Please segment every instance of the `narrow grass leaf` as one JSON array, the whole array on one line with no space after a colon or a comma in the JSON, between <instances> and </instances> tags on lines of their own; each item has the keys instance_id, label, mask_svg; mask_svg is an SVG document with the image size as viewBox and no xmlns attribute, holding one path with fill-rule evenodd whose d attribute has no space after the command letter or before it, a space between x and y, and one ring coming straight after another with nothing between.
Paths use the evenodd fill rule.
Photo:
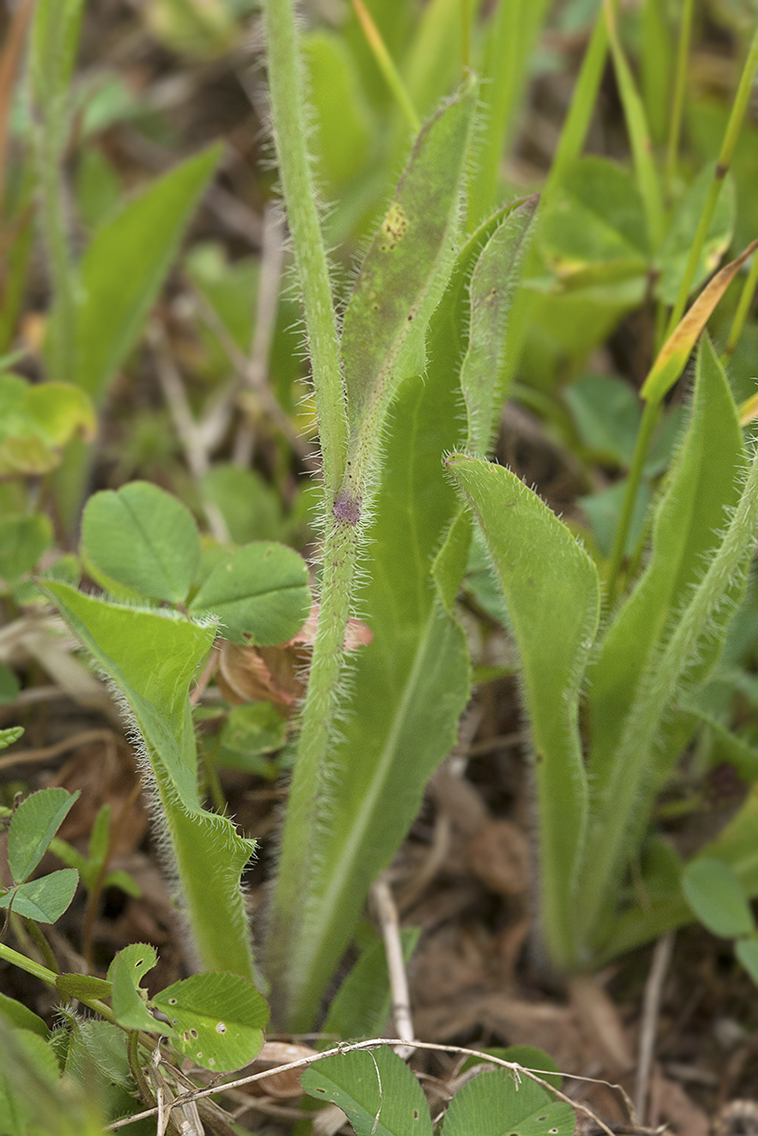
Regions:
<instances>
[{"instance_id":1,"label":"narrow grass leaf","mask_svg":"<svg viewBox=\"0 0 758 1136\"><path fill-rule=\"evenodd\" d=\"M231 820L203 809L198 795L196 747L188 695L191 679L211 648L216 629L163 613L122 607L83 595L64 584L48 583L45 587L68 624L116 686L136 724L144 746L144 770L152 776L155 812L165 837L163 850L172 869L203 969L226 970L252 979L252 962L247 921L238 879L256 844L240 837Z\"/></svg>"},{"instance_id":2,"label":"narrow grass leaf","mask_svg":"<svg viewBox=\"0 0 758 1136\"><path fill-rule=\"evenodd\" d=\"M470 189L469 221L475 224L496 207L500 190L501 164L505 149L513 138L533 51L542 25L549 11L549 5L543 0L514 0L498 5L487 29L482 72L483 136L478 173Z\"/></svg>"},{"instance_id":3,"label":"narrow grass leaf","mask_svg":"<svg viewBox=\"0 0 758 1136\"><path fill-rule=\"evenodd\" d=\"M717 273L683 318L662 347L641 390L641 397L650 402L661 402L682 373L692 350L717 304L741 266L758 247L758 240L754 240L741 255Z\"/></svg>"},{"instance_id":4,"label":"narrow grass leaf","mask_svg":"<svg viewBox=\"0 0 758 1136\"><path fill-rule=\"evenodd\" d=\"M385 1045L373 1051L357 1051L322 1059L304 1071L300 1078L303 1089L317 1100L329 1100L345 1112L357 1136L432 1136L433 1130L428 1106L416 1076L401 1059Z\"/></svg>"},{"instance_id":5,"label":"narrow grass leaf","mask_svg":"<svg viewBox=\"0 0 758 1136\"><path fill-rule=\"evenodd\" d=\"M453 454L447 460L447 468L464 491L480 525L507 602L521 661L523 694L532 727L540 807L539 814L544 930L556 963L572 962L573 888L587 820L587 787L578 728L578 705L580 685L599 621L599 585L596 567L565 526L531 490L505 468Z\"/></svg>"},{"instance_id":6,"label":"narrow grass leaf","mask_svg":"<svg viewBox=\"0 0 758 1136\"><path fill-rule=\"evenodd\" d=\"M714 177L715 163L711 163L700 172L674 214L668 231L656 258L659 274L655 289L656 297L668 305L674 305L711 184ZM698 288L717 267L732 240L736 213L736 193L733 176L727 175L706 237L690 290Z\"/></svg>"},{"instance_id":7,"label":"narrow grass leaf","mask_svg":"<svg viewBox=\"0 0 758 1136\"><path fill-rule=\"evenodd\" d=\"M621 46L616 25L616 19L611 0L604 0L604 11L612 57L634 161L636 179L644 203L651 246L655 250L660 246L664 233L664 216L661 189L653 154L653 148L643 103L638 92L634 78Z\"/></svg>"},{"instance_id":8,"label":"narrow grass leaf","mask_svg":"<svg viewBox=\"0 0 758 1136\"><path fill-rule=\"evenodd\" d=\"M257 542L248 545L214 568L191 603L190 610L195 613L209 612L219 617L221 633L234 643L244 643L248 633L256 645L274 645L291 639L302 626L310 609L310 595L307 566L299 554L287 546L272 542Z\"/></svg>"},{"instance_id":9,"label":"narrow grass leaf","mask_svg":"<svg viewBox=\"0 0 758 1136\"><path fill-rule=\"evenodd\" d=\"M96 233L87 249L80 267L75 342L77 364L76 381L97 403L101 402L110 381L134 344L175 258L183 233L220 158L221 147L213 146L170 171L129 202Z\"/></svg>"},{"instance_id":10,"label":"narrow grass leaf","mask_svg":"<svg viewBox=\"0 0 758 1136\"><path fill-rule=\"evenodd\" d=\"M206 1069L221 1072L237 1069L253 1060L263 1044L263 1030L268 1021L269 1013L267 1002L251 982L239 976L225 973L196 974L173 984L151 999L151 1005L166 1015L177 1035L172 1038L174 1045L181 1053Z\"/></svg>"},{"instance_id":11,"label":"narrow grass leaf","mask_svg":"<svg viewBox=\"0 0 758 1136\"><path fill-rule=\"evenodd\" d=\"M698 919L714 934L724 938L734 938L741 935L751 935L756 929L755 921L749 904L739 880L731 867L722 861L707 857L700 857L687 866L682 877L682 886L687 902Z\"/></svg>"},{"instance_id":12,"label":"narrow grass leaf","mask_svg":"<svg viewBox=\"0 0 758 1136\"><path fill-rule=\"evenodd\" d=\"M392 999L386 951L383 940L377 940L364 950L330 1002L329 1010L321 1031L325 1037L335 1037L344 1040L382 1035L392 1008ZM400 932L403 960L406 965L410 960L418 942L420 932L418 928L403 928ZM330 1048L331 1041L320 1042L320 1048Z\"/></svg>"},{"instance_id":13,"label":"narrow grass leaf","mask_svg":"<svg viewBox=\"0 0 758 1136\"><path fill-rule=\"evenodd\" d=\"M557 1100L540 1085L523 1075L517 1084L514 1074L501 1070L481 1072L458 1091L453 1098L446 1114L442 1130L442 1136L505 1136L572 1136L576 1123L575 1112L569 1104Z\"/></svg>"},{"instance_id":14,"label":"narrow grass leaf","mask_svg":"<svg viewBox=\"0 0 758 1136\"><path fill-rule=\"evenodd\" d=\"M79 792L72 794L62 788L49 788L33 793L20 803L12 815L8 833L8 861L14 881L19 884L30 875L39 863L58 829L79 796Z\"/></svg>"}]
</instances>

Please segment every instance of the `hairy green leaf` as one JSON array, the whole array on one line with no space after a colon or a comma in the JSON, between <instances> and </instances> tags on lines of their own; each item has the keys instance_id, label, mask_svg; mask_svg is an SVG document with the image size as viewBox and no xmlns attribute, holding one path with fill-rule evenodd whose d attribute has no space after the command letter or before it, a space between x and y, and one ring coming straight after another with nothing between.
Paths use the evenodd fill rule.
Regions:
<instances>
[{"instance_id":1,"label":"hairy green leaf","mask_svg":"<svg viewBox=\"0 0 758 1136\"><path fill-rule=\"evenodd\" d=\"M423 368L423 335L429 319L440 298L452 270L453 248L458 226L458 207L469 147L471 126L476 102L476 87L470 82L425 125L417 139L408 169L401 179L395 197L366 256L344 318L341 348L345 369L352 468L348 469L348 480L358 477L359 489L365 472L355 468L367 459L364 447L374 452L388 406L395 395L401 380Z\"/></svg>"},{"instance_id":2,"label":"hairy green leaf","mask_svg":"<svg viewBox=\"0 0 758 1136\"><path fill-rule=\"evenodd\" d=\"M246 916L239 884L240 875L256 844L239 836L231 820L201 808L196 781L196 749L188 693L194 673L209 651L215 634L213 626L203 626L168 614L123 607L85 596L64 584L48 583L45 588L70 626L116 686L128 706L141 735L154 784L159 823L166 834L165 853L174 859L177 882L202 966L252 977L252 963Z\"/></svg>"},{"instance_id":3,"label":"hairy green leaf","mask_svg":"<svg viewBox=\"0 0 758 1136\"><path fill-rule=\"evenodd\" d=\"M507 602L521 661L523 693L531 724L540 804L539 815L544 933L556 961L568 963L575 948L572 935L573 887L587 821L588 794L578 727L578 708L580 685L599 622L599 586L596 567L565 526L531 490L505 468L453 454L447 459L447 467L465 493L480 525Z\"/></svg>"}]
</instances>

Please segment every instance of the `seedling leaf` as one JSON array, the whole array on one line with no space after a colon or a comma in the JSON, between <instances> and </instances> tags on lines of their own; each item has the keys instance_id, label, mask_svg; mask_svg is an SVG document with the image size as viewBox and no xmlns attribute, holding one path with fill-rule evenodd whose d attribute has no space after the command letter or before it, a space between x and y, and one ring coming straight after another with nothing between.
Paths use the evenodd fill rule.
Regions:
<instances>
[{"instance_id":1,"label":"seedling leaf","mask_svg":"<svg viewBox=\"0 0 758 1136\"><path fill-rule=\"evenodd\" d=\"M748 972L754 983L758 984L758 939L754 938L742 938L737 941L735 945L735 954L739 960Z\"/></svg>"},{"instance_id":2,"label":"seedling leaf","mask_svg":"<svg viewBox=\"0 0 758 1136\"><path fill-rule=\"evenodd\" d=\"M754 919L742 885L731 867L725 862L708 857L698 857L685 868L682 877L682 886L687 902L699 920L714 934L724 938L732 938L753 933L756 928Z\"/></svg>"},{"instance_id":3,"label":"seedling leaf","mask_svg":"<svg viewBox=\"0 0 758 1136\"><path fill-rule=\"evenodd\" d=\"M219 616L225 637L236 643L246 643L245 634L251 634L253 643L263 646L283 643L295 635L307 617L310 607L307 566L299 554L287 546L271 542L255 542L244 547L213 569L190 605L194 613L209 611Z\"/></svg>"},{"instance_id":4,"label":"seedling leaf","mask_svg":"<svg viewBox=\"0 0 758 1136\"><path fill-rule=\"evenodd\" d=\"M90 498L84 511L82 534L85 555L97 569L122 586L152 599L179 603L185 599L200 565L201 548L197 528L190 512L177 498L150 483L137 481L128 484L116 492L108 490L96 493Z\"/></svg>"},{"instance_id":5,"label":"seedling leaf","mask_svg":"<svg viewBox=\"0 0 758 1136\"><path fill-rule=\"evenodd\" d=\"M569 1104L556 1100L537 1083L522 1074L519 1084L513 1075L502 1070L480 1073L455 1094L446 1114L442 1130L443 1136L470 1136L475 1133L479 1136L572 1136L576 1122L574 1111Z\"/></svg>"},{"instance_id":6,"label":"seedling leaf","mask_svg":"<svg viewBox=\"0 0 758 1136\"><path fill-rule=\"evenodd\" d=\"M157 961L157 953L150 944L131 944L116 954L108 970L108 978L112 985L112 1008L117 1021L121 1026L129 1029L156 1032L173 1038L174 1032L172 1028L154 1018L149 1011L139 985L141 978L154 967Z\"/></svg>"},{"instance_id":7,"label":"seedling leaf","mask_svg":"<svg viewBox=\"0 0 758 1136\"><path fill-rule=\"evenodd\" d=\"M317 1100L329 1100L344 1111L358 1136L432 1136L433 1131L428 1106L416 1077L404 1062L387 1047L383 1046L374 1051L356 1051L323 1059L304 1071L300 1078L303 1089Z\"/></svg>"},{"instance_id":8,"label":"seedling leaf","mask_svg":"<svg viewBox=\"0 0 758 1136\"><path fill-rule=\"evenodd\" d=\"M78 883L78 873L73 869L61 869L41 878L23 883L0 898L0 908L11 908L17 914L36 921L51 924L56 922L69 906L74 896Z\"/></svg>"},{"instance_id":9,"label":"seedling leaf","mask_svg":"<svg viewBox=\"0 0 758 1136\"><path fill-rule=\"evenodd\" d=\"M20 803L12 816L8 836L8 858L13 880L20 884L31 874L39 863L58 829L79 795L78 791L72 794L61 788L49 788L32 794Z\"/></svg>"},{"instance_id":10,"label":"seedling leaf","mask_svg":"<svg viewBox=\"0 0 758 1136\"><path fill-rule=\"evenodd\" d=\"M266 1001L251 982L239 976L225 973L207 973L192 976L167 987L152 999L151 1004L167 1016L176 1034L172 1039L175 1047L183 1054L207 1069L223 1072L239 1068L253 1060L263 1044L263 1029L268 1022L269 1010Z\"/></svg>"},{"instance_id":11,"label":"seedling leaf","mask_svg":"<svg viewBox=\"0 0 758 1136\"><path fill-rule=\"evenodd\" d=\"M0 578L9 583L13 583L26 573L32 570L41 556L51 544L53 536L51 524L47 517L39 514L32 516L6 516L0 520Z\"/></svg>"}]
</instances>

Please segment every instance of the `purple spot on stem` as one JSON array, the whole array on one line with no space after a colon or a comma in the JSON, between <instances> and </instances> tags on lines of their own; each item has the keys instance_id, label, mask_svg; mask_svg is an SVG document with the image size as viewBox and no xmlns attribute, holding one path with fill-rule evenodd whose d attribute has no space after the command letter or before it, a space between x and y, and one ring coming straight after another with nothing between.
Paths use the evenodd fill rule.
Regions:
<instances>
[{"instance_id":1,"label":"purple spot on stem","mask_svg":"<svg viewBox=\"0 0 758 1136\"><path fill-rule=\"evenodd\" d=\"M346 496L339 496L335 501L333 507L333 514L336 519L351 525L356 525L360 522L361 512L360 501Z\"/></svg>"}]
</instances>

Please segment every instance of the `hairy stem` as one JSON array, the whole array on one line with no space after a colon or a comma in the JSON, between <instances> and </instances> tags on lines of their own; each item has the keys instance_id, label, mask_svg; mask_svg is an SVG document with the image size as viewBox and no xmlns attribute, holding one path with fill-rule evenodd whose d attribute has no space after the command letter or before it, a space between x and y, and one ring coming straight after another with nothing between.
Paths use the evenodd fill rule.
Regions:
<instances>
[{"instance_id":1,"label":"hairy stem","mask_svg":"<svg viewBox=\"0 0 758 1136\"><path fill-rule=\"evenodd\" d=\"M292 994L287 985L298 981L288 965L291 944L302 921L308 879L313 865L315 837L328 785L327 757L336 706L336 693L342 668L343 646L352 595L358 546L358 505L354 513L336 503L328 520L324 548L321 607L298 744L296 763L291 785L282 839L282 847L267 948L267 973L278 988L276 992L285 1004L282 1017L286 1018Z\"/></svg>"},{"instance_id":2,"label":"hairy stem","mask_svg":"<svg viewBox=\"0 0 758 1136\"><path fill-rule=\"evenodd\" d=\"M282 188L302 295L318 417L325 487L333 499L342 480L347 444L347 424L339 342L326 253L318 217L315 191L306 144L307 126L304 110L303 86L292 0L266 0L264 7L268 53L268 75L274 134Z\"/></svg>"}]
</instances>

